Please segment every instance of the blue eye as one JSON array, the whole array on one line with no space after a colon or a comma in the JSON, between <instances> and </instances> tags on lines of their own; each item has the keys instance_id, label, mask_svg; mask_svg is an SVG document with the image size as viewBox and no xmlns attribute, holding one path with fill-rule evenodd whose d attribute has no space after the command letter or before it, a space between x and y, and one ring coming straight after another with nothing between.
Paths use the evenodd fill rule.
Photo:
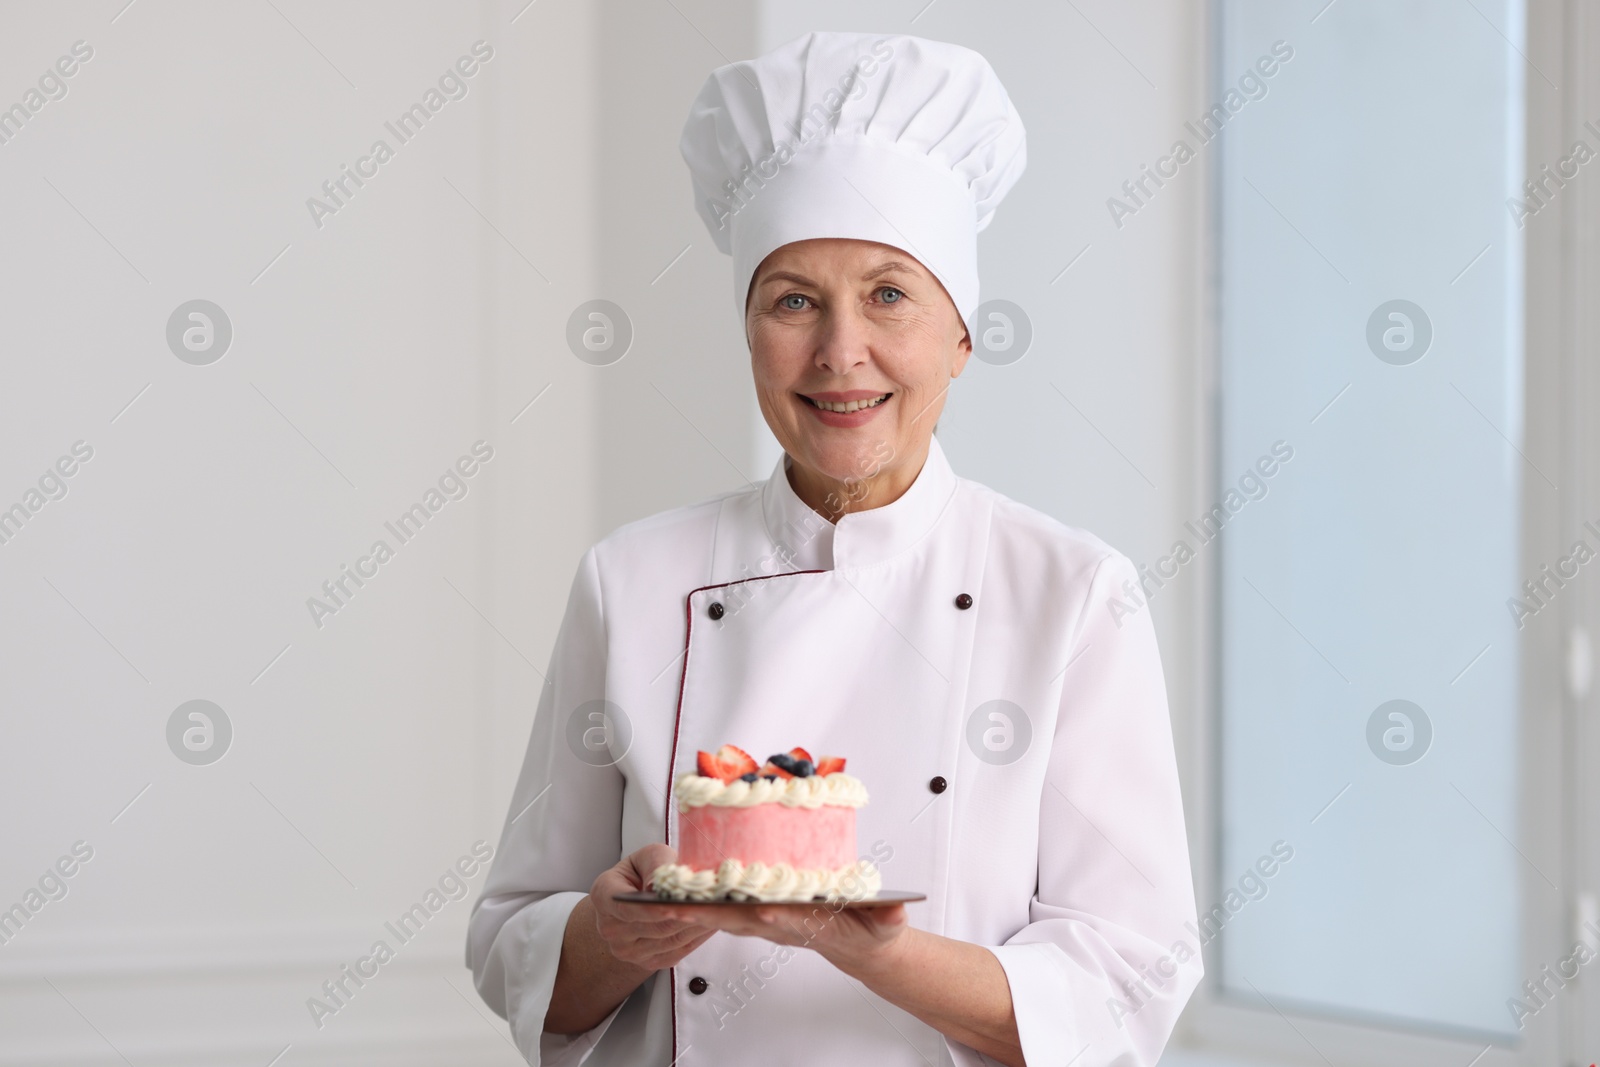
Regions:
<instances>
[{"instance_id":1,"label":"blue eye","mask_svg":"<svg viewBox=\"0 0 1600 1067\"><path fill-rule=\"evenodd\" d=\"M903 292L892 287L885 287L879 291L884 295L884 302L889 303L894 303L899 301L897 300L905 294Z\"/></svg>"},{"instance_id":2,"label":"blue eye","mask_svg":"<svg viewBox=\"0 0 1600 1067\"><path fill-rule=\"evenodd\" d=\"M780 305L790 310L803 310L807 298L799 294L788 294L780 300ZM794 300L801 301L801 304L797 306L788 302Z\"/></svg>"}]
</instances>

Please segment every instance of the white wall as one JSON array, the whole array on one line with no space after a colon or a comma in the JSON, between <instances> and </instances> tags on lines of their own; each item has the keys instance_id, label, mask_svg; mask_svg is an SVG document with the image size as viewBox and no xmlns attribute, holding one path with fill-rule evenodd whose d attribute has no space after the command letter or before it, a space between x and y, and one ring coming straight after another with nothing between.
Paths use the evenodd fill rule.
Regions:
<instances>
[{"instance_id":1,"label":"white wall","mask_svg":"<svg viewBox=\"0 0 1600 1067\"><path fill-rule=\"evenodd\" d=\"M0 507L17 500L79 438L95 455L0 551L0 811L0 907L14 902L78 839L95 854L0 952L0 1065L132 1062L268 1063L410 1063L518 1063L459 963L469 899L453 903L319 1031L304 1003L480 837L495 843L574 564L586 546L618 523L765 477L773 446L756 423L745 350L727 301L728 267L695 217L676 144L689 101L709 70L816 27L898 30L970 44L992 59L1029 128L1030 168L980 242L985 293L1023 304L1035 326L1033 350L1010 368L972 363L939 429L956 469L1149 559L1200 503L1202 460L1186 444L1199 405L1195 281L1204 174L1194 166L1119 231L1104 200L1168 146L1196 99L1204 32L1188 5L996 4L740 4L732 0L323 6L296 0L228 7L143 1L12 8L0 44L1 106L81 38L95 54L9 144L0 145ZM494 445L495 459L320 630L304 604L479 438ZM315 228L304 203L480 37L496 55L339 213ZM637 332L627 357L606 368L581 364L564 345L567 315L596 296L621 304ZM199 296L223 306L236 332L229 352L209 367L179 362L163 338L172 309ZM163 735L173 709L194 697L219 703L236 731L226 758L203 768L179 762ZM1181 586L1155 608L1181 741L1196 679L1188 636L1172 625L1196 591Z\"/></svg>"},{"instance_id":2,"label":"white wall","mask_svg":"<svg viewBox=\"0 0 1600 1067\"><path fill-rule=\"evenodd\" d=\"M87 440L95 455L0 552L0 708L7 738L0 760L0 900L9 905L78 839L95 854L0 952L0 1064L160 1062L265 1064L289 1045L281 1063L519 1063L473 996L460 949L470 897L450 904L319 1031L304 1001L384 932L478 838L494 841L575 558L595 535L594 371L559 349L566 314L596 286L597 14L582 5L541 4L521 16L499 4L337 7L277 0L277 6L138 3L12 7L0 45L0 98L9 104L78 39L95 54L0 152L0 288L5 294L0 499L12 504L73 441ZM376 539L480 438L495 458L319 630L304 602ZM195 296L219 303L234 323L232 348L208 367L178 361L163 338L169 312ZM210 767L182 764L165 743L167 716L193 697L217 702L234 724L231 750ZM495 56L403 147L384 128L480 38ZM395 156L318 230L304 201L383 136ZM551 391L513 425L510 418L548 383Z\"/></svg>"}]
</instances>

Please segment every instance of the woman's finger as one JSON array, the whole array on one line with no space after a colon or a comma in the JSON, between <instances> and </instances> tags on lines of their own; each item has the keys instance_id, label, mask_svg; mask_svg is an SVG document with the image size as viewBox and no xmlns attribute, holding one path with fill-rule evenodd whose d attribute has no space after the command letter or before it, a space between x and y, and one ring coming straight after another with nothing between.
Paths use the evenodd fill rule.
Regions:
<instances>
[{"instance_id":1,"label":"woman's finger","mask_svg":"<svg viewBox=\"0 0 1600 1067\"><path fill-rule=\"evenodd\" d=\"M741 908L702 908L697 925L716 930L720 930L743 936L755 935L760 936L777 928L777 923L765 923L759 920L754 913Z\"/></svg>"},{"instance_id":2,"label":"woman's finger","mask_svg":"<svg viewBox=\"0 0 1600 1067\"><path fill-rule=\"evenodd\" d=\"M692 932L689 939L673 946L659 956L657 967L673 966L677 964L717 932L713 930L700 930Z\"/></svg>"},{"instance_id":3,"label":"woman's finger","mask_svg":"<svg viewBox=\"0 0 1600 1067\"><path fill-rule=\"evenodd\" d=\"M706 939L717 931L695 925L682 925L679 929L656 940L662 947L675 947Z\"/></svg>"},{"instance_id":4,"label":"woman's finger","mask_svg":"<svg viewBox=\"0 0 1600 1067\"><path fill-rule=\"evenodd\" d=\"M684 917L686 913L692 914L695 909L675 910L653 905L626 903L618 903L611 913L602 912L602 921L607 922L619 935L656 938L670 936L687 929L703 929L701 925Z\"/></svg>"},{"instance_id":5,"label":"woman's finger","mask_svg":"<svg viewBox=\"0 0 1600 1067\"><path fill-rule=\"evenodd\" d=\"M632 925L647 925L661 922L665 918L657 908L643 904L602 900L597 902L597 912L616 922Z\"/></svg>"},{"instance_id":6,"label":"woman's finger","mask_svg":"<svg viewBox=\"0 0 1600 1067\"><path fill-rule=\"evenodd\" d=\"M640 932L641 936L660 939L674 937L685 931L697 931L703 929L699 924L678 920L664 919L640 926Z\"/></svg>"},{"instance_id":7,"label":"woman's finger","mask_svg":"<svg viewBox=\"0 0 1600 1067\"><path fill-rule=\"evenodd\" d=\"M600 923L603 935L610 941L654 940L673 935L694 925L676 921L651 917L641 921L613 918L607 920L603 918Z\"/></svg>"}]
</instances>

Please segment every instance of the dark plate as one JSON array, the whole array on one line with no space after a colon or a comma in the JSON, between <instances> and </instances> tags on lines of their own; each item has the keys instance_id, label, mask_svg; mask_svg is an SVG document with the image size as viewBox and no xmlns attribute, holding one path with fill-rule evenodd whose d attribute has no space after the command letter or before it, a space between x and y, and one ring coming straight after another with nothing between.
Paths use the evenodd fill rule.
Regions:
<instances>
[{"instance_id":1,"label":"dark plate","mask_svg":"<svg viewBox=\"0 0 1600 1067\"><path fill-rule=\"evenodd\" d=\"M746 907L775 906L806 904L818 906L828 906L829 902L823 900L778 902L770 901L712 900L708 901L686 900L664 900L652 892L631 892L613 895L614 900L623 902L672 906L723 906ZM857 909L883 907L897 904L926 900L926 894L913 892L884 890L872 898L844 901L844 909Z\"/></svg>"}]
</instances>

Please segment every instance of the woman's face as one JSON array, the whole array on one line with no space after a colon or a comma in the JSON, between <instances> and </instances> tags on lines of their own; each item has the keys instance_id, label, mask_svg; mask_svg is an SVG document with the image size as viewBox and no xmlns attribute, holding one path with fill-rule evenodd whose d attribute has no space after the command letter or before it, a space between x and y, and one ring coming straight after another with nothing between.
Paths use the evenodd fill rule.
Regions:
<instances>
[{"instance_id":1,"label":"woman's face","mask_svg":"<svg viewBox=\"0 0 1600 1067\"><path fill-rule=\"evenodd\" d=\"M952 379L959 375L971 353L971 342L953 302L937 279L913 257L892 246L860 240L827 238L793 242L773 251L756 270L747 307L746 324L756 390L762 413L782 447L806 473L820 475L823 483L849 483L884 473L903 492L920 468ZM849 412L841 409L852 404L868 405Z\"/></svg>"}]
</instances>

